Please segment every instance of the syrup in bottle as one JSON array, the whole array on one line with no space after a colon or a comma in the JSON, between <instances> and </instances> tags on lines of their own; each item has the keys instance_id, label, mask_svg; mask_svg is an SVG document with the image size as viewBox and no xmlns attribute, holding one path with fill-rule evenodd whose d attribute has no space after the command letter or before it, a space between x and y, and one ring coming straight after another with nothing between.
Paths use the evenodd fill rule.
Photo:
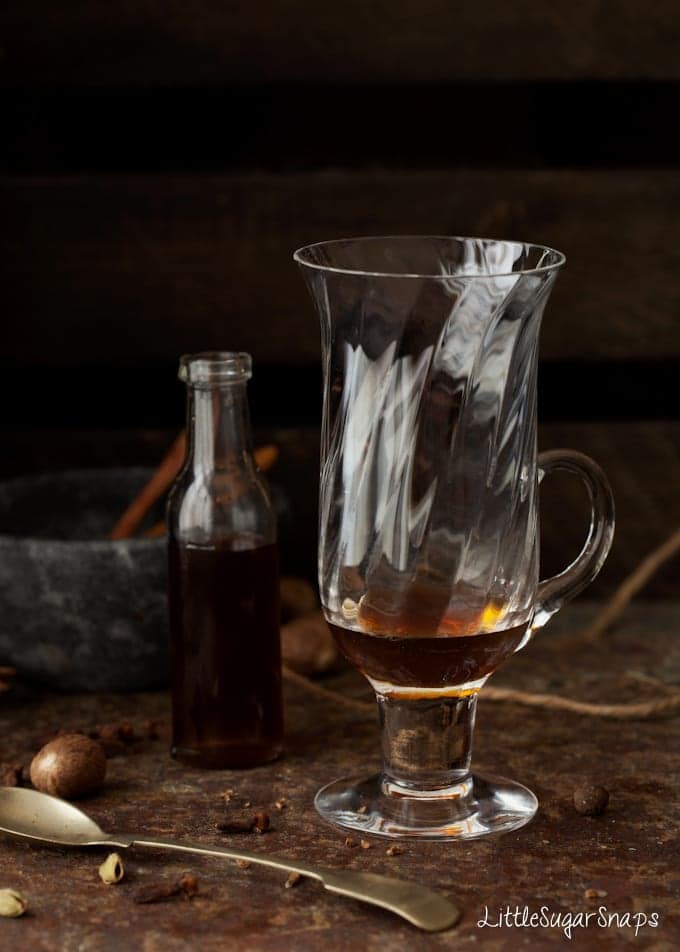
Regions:
<instances>
[{"instance_id":1,"label":"syrup in bottle","mask_svg":"<svg viewBox=\"0 0 680 952\"><path fill-rule=\"evenodd\" d=\"M172 755L185 763L208 768L250 767L272 760L281 752L283 731L276 518L267 487L257 469L252 452L246 386L251 374L251 358L245 353L214 352L182 357L179 372L188 389L187 457L169 498L169 601L173 724Z\"/></svg>"}]
</instances>

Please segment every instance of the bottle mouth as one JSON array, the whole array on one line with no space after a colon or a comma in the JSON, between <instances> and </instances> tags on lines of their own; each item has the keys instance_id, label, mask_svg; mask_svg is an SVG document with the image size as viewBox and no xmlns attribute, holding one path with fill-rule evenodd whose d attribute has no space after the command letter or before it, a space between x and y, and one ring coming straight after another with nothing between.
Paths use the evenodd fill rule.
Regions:
<instances>
[{"instance_id":1,"label":"bottle mouth","mask_svg":"<svg viewBox=\"0 0 680 952\"><path fill-rule=\"evenodd\" d=\"M178 375L179 379L188 385L193 387L206 388L247 382L252 377L252 360L251 355L245 352L225 352L216 351L185 355L180 358Z\"/></svg>"}]
</instances>

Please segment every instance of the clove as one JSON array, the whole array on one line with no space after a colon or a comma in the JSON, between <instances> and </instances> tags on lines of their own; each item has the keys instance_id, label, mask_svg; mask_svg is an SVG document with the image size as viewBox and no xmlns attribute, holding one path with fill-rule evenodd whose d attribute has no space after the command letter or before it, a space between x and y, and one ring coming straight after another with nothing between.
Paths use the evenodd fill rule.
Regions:
<instances>
[{"instance_id":1,"label":"clove","mask_svg":"<svg viewBox=\"0 0 680 952\"><path fill-rule=\"evenodd\" d=\"M185 898L190 899L197 895L198 891L198 879L194 874L185 872L180 878L179 883L181 889L184 894Z\"/></svg>"},{"instance_id":2,"label":"clove","mask_svg":"<svg viewBox=\"0 0 680 952\"><path fill-rule=\"evenodd\" d=\"M270 819L268 814L263 811L259 811L254 814L253 821L253 827L254 831L260 834L267 832L270 828Z\"/></svg>"},{"instance_id":3,"label":"clove","mask_svg":"<svg viewBox=\"0 0 680 952\"><path fill-rule=\"evenodd\" d=\"M4 763L0 765L0 786L16 787L21 785L22 779L22 773L23 769L21 765Z\"/></svg>"},{"instance_id":4,"label":"clove","mask_svg":"<svg viewBox=\"0 0 680 952\"><path fill-rule=\"evenodd\" d=\"M260 834L264 833L270 830L270 819L268 814L263 811L258 811L248 819L225 820L216 824L216 829L220 832L230 834L249 833L254 832Z\"/></svg>"},{"instance_id":5,"label":"clove","mask_svg":"<svg viewBox=\"0 0 680 952\"><path fill-rule=\"evenodd\" d=\"M161 902L180 894L183 890L178 881L174 883L159 883L149 884L138 889L134 895L134 901L141 904Z\"/></svg>"},{"instance_id":6,"label":"clove","mask_svg":"<svg viewBox=\"0 0 680 952\"><path fill-rule=\"evenodd\" d=\"M254 828L254 819L252 818L248 820L236 820L224 821L216 824L216 829L220 832L229 834L248 833L252 832Z\"/></svg>"},{"instance_id":7,"label":"clove","mask_svg":"<svg viewBox=\"0 0 680 952\"><path fill-rule=\"evenodd\" d=\"M176 882L152 883L138 889L134 895L135 902L142 904L161 902L182 894L187 899L193 898L198 892L198 879L194 874L185 872Z\"/></svg>"}]
</instances>

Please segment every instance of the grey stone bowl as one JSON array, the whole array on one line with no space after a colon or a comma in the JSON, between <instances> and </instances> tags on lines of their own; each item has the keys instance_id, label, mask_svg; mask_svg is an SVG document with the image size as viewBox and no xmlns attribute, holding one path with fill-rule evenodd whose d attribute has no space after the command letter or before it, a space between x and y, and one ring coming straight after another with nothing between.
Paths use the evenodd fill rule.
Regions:
<instances>
[{"instance_id":1,"label":"grey stone bowl","mask_svg":"<svg viewBox=\"0 0 680 952\"><path fill-rule=\"evenodd\" d=\"M106 537L116 520L149 477L150 469L121 469L72 471L18 479L0 483L0 664L14 665L21 675L65 691L128 691L165 686L168 675L168 641L166 611L166 542L164 538L109 541ZM149 515L150 522L162 517L162 507Z\"/></svg>"}]
</instances>

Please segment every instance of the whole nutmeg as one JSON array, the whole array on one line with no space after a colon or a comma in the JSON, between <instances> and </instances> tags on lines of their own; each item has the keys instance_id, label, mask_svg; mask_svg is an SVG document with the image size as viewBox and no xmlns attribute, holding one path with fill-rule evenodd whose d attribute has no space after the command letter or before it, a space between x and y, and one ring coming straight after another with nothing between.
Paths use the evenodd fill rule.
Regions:
<instances>
[{"instance_id":1,"label":"whole nutmeg","mask_svg":"<svg viewBox=\"0 0 680 952\"><path fill-rule=\"evenodd\" d=\"M594 816L602 814L607 807L609 800L609 793L607 789L601 786L590 784L585 784L574 791L573 797L574 807L579 814L589 816Z\"/></svg>"},{"instance_id":2,"label":"whole nutmeg","mask_svg":"<svg viewBox=\"0 0 680 952\"><path fill-rule=\"evenodd\" d=\"M325 673L336 667L340 657L323 614L319 611L296 618L281 627L281 647L283 663L298 673L306 676Z\"/></svg>"},{"instance_id":3,"label":"whole nutmeg","mask_svg":"<svg viewBox=\"0 0 680 952\"><path fill-rule=\"evenodd\" d=\"M28 906L28 901L24 895L18 891L10 888L0 889L0 916L14 918L22 916L25 912Z\"/></svg>"},{"instance_id":4,"label":"whole nutmeg","mask_svg":"<svg viewBox=\"0 0 680 952\"><path fill-rule=\"evenodd\" d=\"M30 779L36 789L52 795L68 799L76 798L95 791L102 785L106 774L106 758L100 743L81 734L63 734L48 743L33 757L30 768Z\"/></svg>"}]
</instances>

